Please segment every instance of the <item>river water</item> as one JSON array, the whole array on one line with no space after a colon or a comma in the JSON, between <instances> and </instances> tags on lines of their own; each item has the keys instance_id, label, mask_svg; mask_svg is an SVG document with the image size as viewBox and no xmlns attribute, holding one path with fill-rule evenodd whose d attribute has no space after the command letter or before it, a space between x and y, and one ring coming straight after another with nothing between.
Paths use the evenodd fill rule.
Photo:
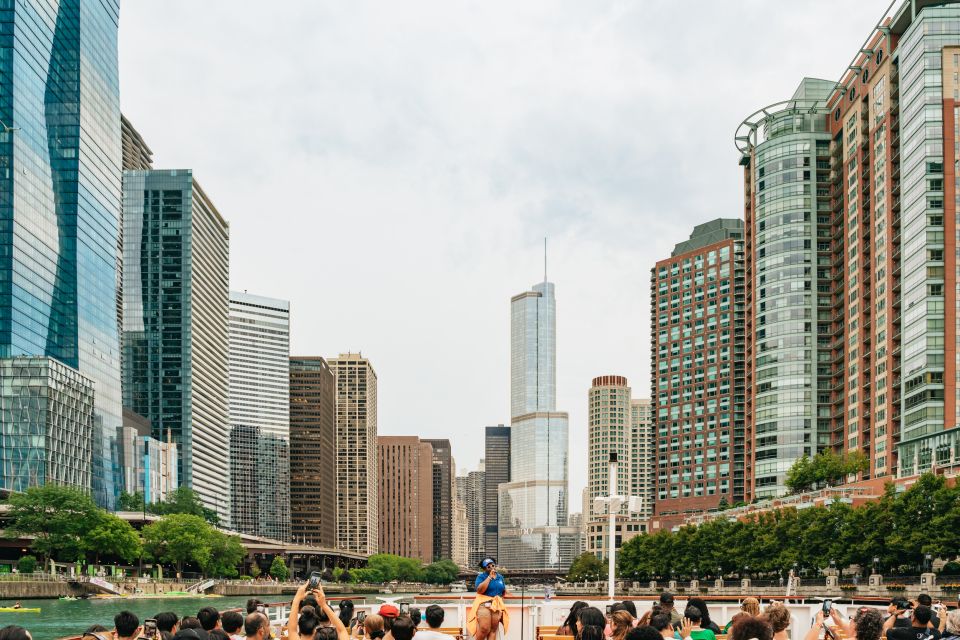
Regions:
<instances>
[{"instance_id":1,"label":"river water","mask_svg":"<svg viewBox=\"0 0 960 640\"><path fill-rule=\"evenodd\" d=\"M113 616L122 610L129 610L136 614L142 621L160 612L175 611L179 616L194 615L203 607L212 606L221 611L237 607L245 609L246 602L250 596L241 597L199 598L98 599L63 601L54 599L34 600L20 600L23 607L38 607L42 609L41 613L10 613L0 612L0 627L12 624L20 625L29 630L35 640L52 640L72 635L81 635L90 625L99 624L113 630ZM267 602L289 600L284 596L258 596L262 600ZM0 606L12 606L13 601L2 601Z\"/></svg>"}]
</instances>

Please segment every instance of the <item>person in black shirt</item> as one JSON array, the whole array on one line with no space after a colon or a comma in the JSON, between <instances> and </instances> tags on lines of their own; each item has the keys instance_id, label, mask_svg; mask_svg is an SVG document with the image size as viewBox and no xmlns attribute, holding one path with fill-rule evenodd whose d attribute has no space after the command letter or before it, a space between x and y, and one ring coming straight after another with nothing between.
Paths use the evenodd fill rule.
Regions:
<instances>
[{"instance_id":1,"label":"person in black shirt","mask_svg":"<svg viewBox=\"0 0 960 640\"><path fill-rule=\"evenodd\" d=\"M931 608L931 618L930 623L932 627L941 631L943 628L941 621L933 607L933 602L931 596L925 593L922 593L917 596L915 604L918 605L922 605Z\"/></svg>"},{"instance_id":2,"label":"person in black shirt","mask_svg":"<svg viewBox=\"0 0 960 640\"><path fill-rule=\"evenodd\" d=\"M886 640L940 640L940 631L931 627L930 624L932 611L928 606L919 605L914 608L910 627L894 627L895 617L891 617L884 623L885 635Z\"/></svg>"}]
</instances>

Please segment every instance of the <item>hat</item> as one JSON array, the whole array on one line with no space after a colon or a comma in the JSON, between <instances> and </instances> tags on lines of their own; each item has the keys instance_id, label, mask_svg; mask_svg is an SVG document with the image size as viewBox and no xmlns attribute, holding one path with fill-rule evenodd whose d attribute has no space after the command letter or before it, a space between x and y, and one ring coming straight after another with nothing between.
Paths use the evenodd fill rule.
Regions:
<instances>
[{"instance_id":1,"label":"hat","mask_svg":"<svg viewBox=\"0 0 960 640\"><path fill-rule=\"evenodd\" d=\"M381 617L388 618L397 618L399 615L399 611L397 607L391 604L385 604L380 607L378 612Z\"/></svg>"},{"instance_id":2,"label":"hat","mask_svg":"<svg viewBox=\"0 0 960 640\"><path fill-rule=\"evenodd\" d=\"M480 564L481 568L482 568L486 569L489 565L493 564L497 564L496 563L495 559L491 558L485 558Z\"/></svg>"},{"instance_id":3,"label":"hat","mask_svg":"<svg viewBox=\"0 0 960 640\"><path fill-rule=\"evenodd\" d=\"M672 594L668 592L665 592L661 594L659 599L661 603L665 604L674 602L674 598Z\"/></svg>"}]
</instances>

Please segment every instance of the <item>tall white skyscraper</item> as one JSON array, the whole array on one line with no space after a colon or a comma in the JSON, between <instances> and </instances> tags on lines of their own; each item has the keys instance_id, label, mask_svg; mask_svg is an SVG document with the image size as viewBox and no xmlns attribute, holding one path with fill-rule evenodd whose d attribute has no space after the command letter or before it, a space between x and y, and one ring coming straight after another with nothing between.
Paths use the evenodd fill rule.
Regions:
<instances>
[{"instance_id":1,"label":"tall white skyscraper","mask_svg":"<svg viewBox=\"0 0 960 640\"><path fill-rule=\"evenodd\" d=\"M565 570L571 563L578 546L579 530L568 526L568 414L556 411L556 309L553 284L546 281L533 286L531 290L514 296L511 301L511 482L499 485L499 563L507 569Z\"/></svg>"},{"instance_id":2,"label":"tall white skyscraper","mask_svg":"<svg viewBox=\"0 0 960 640\"><path fill-rule=\"evenodd\" d=\"M229 387L231 498L233 527L239 532L284 540L290 539L289 410L289 302L238 292L230 292L229 341Z\"/></svg>"}]
</instances>

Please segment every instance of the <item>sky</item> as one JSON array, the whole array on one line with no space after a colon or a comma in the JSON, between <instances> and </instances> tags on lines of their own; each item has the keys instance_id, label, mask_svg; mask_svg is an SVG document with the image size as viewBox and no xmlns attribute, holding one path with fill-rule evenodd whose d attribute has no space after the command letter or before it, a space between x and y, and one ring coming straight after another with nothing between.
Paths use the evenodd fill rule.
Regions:
<instances>
[{"instance_id":1,"label":"sky","mask_svg":"<svg viewBox=\"0 0 960 640\"><path fill-rule=\"evenodd\" d=\"M557 285L558 410L570 412L569 476L574 511L587 480L587 394L593 376L627 375L634 397L650 397L649 270L699 223L718 217L742 217L742 172L732 138L740 121L761 107L789 98L804 75L837 80L889 5L889 0L633 0L450 0L399 2L292 0L258 3L247 0L124 0L120 20L121 107L154 151L155 168L190 168L230 225L231 288L291 301L291 353L328 356L352 350L369 357L378 375L378 433L450 439L459 472L476 469L483 452L484 426L509 422L509 299L543 279L543 238L548 237L548 278Z\"/></svg>"}]
</instances>

